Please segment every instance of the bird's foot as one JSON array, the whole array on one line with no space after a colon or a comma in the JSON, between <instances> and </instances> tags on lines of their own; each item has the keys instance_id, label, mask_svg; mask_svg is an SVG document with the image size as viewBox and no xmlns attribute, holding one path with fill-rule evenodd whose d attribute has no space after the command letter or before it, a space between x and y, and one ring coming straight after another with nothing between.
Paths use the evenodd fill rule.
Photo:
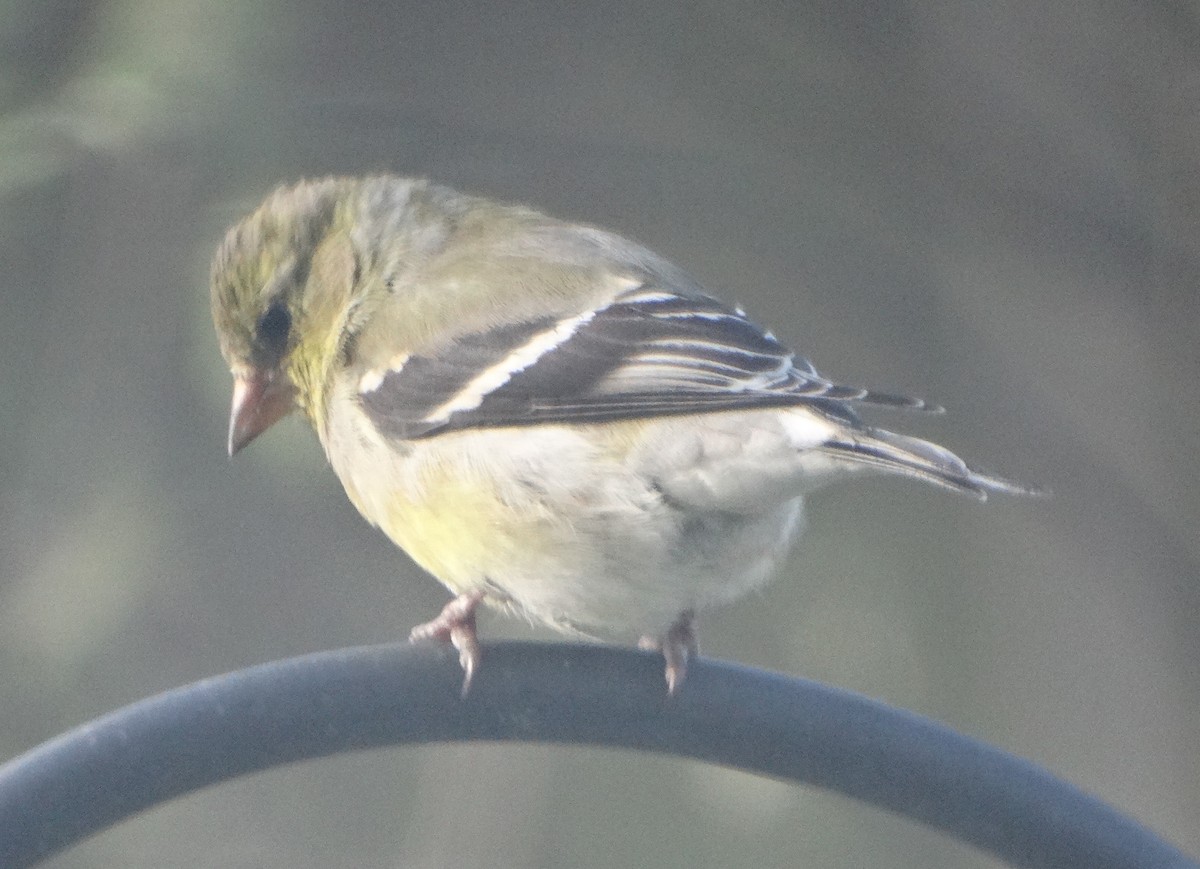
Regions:
<instances>
[{"instance_id":1,"label":"bird's foot","mask_svg":"<svg viewBox=\"0 0 1200 869\"><path fill-rule=\"evenodd\" d=\"M665 660L665 676L669 695L675 695L685 679L689 660L699 655L698 640L695 627L695 615L693 610L685 610L676 620L661 638L648 636L643 637L638 641L639 648L650 650L661 651Z\"/></svg>"},{"instance_id":2,"label":"bird's foot","mask_svg":"<svg viewBox=\"0 0 1200 869\"><path fill-rule=\"evenodd\" d=\"M482 656L476 630L476 610L483 598L483 592L473 592L469 594L462 594L450 601L436 618L413 628L409 638L410 642L430 640L453 645L459 652L459 659L464 675L461 693L463 697L467 696L473 677L481 661Z\"/></svg>"}]
</instances>

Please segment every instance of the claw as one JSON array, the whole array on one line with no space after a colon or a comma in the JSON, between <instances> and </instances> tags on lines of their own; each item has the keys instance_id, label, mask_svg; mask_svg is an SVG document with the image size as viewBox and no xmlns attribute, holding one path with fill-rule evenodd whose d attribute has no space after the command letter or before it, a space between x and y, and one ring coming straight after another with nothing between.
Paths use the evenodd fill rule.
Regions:
<instances>
[{"instance_id":1,"label":"claw","mask_svg":"<svg viewBox=\"0 0 1200 869\"><path fill-rule=\"evenodd\" d=\"M435 619L412 628L409 638L410 642L419 642L427 639L450 644L459 651L459 660L464 673L461 695L464 699L469 691L473 677L481 662L482 655L476 631L476 610L483 598L483 591L460 595L449 602Z\"/></svg>"},{"instance_id":2,"label":"claw","mask_svg":"<svg viewBox=\"0 0 1200 869\"><path fill-rule=\"evenodd\" d=\"M688 663L690 659L699 655L699 649L695 626L695 615L693 610L684 610L661 638L645 636L638 641L639 648L661 651L665 660L665 677L669 696L675 695L686 678Z\"/></svg>"}]
</instances>

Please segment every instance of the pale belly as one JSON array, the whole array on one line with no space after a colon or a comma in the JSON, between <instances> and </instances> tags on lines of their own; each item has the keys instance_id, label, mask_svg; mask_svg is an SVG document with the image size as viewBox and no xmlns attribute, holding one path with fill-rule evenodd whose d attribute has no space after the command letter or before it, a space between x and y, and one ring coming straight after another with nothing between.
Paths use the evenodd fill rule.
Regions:
<instances>
[{"instance_id":1,"label":"pale belly","mask_svg":"<svg viewBox=\"0 0 1200 869\"><path fill-rule=\"evenodd\" d=\"M485 590L485 601L564 630L606 634L659 635L686 609L700 612L739 597L770 578L802 525L802 498L771 499L752 509L703 509L674 500L648 469L644 456L627 442L598 444L570 428L539 426L520 430L476 430L409 442L402 453L378 439L365 420L348 417L330 420L329 438L354 438L358 458L348 462L346 449L328 449L333 466L358 509L424 568L455 593Z\"/></svg>"}]
</instances>

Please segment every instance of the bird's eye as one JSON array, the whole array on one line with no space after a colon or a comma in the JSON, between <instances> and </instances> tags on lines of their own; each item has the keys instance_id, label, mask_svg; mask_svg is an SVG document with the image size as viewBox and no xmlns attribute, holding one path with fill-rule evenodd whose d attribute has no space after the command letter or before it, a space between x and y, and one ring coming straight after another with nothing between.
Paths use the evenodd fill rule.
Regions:
<instances>
[{"instance_id":1,"label":"bird's eye","mask_svg":"<svg viewBox=\"0 0 1200 869\"><path fill-rule=\"evenodd\" d=\"M259 319L256 326L257 339L266 349L275 354L281 354L286 346L291 326L291 315L283 303L277 301L269 306Z\"/></svg>"}]
</instances>

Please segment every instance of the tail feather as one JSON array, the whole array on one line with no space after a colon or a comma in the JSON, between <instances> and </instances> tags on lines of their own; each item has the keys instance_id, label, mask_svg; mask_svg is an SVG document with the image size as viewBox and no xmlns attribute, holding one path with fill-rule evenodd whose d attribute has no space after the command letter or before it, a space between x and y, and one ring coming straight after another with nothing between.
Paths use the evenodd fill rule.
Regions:
<instances>
[{"instance_id":1,"label":"tail feather","mask_svg":"<svg viewBox=\"0 0 1200 869\"><path fill-rule=\"evenodd\" d=\"M822 448L830 452L863 464L875 466L887 471L913 476L952 490L973 494L984 501L990 491L1022 495L1040 494L1038 490L1029 488L1004 479L974 470L955 454L936 444L924 440L879 429L864 428L851 432L844 432L839 440L826 442Z\"/></svg>"},{"instance_id":2,"label":"tail feather","mask_svg":"<svg viewBox=\"0 0 1200 869\"><path fill-rule=\"evenodd\" d=\"M944 414L945 410L942 406L916 398L895 394L871 390L865 392L856 399L862 403L909 411L914 411L938 415Z\"/></svg>"}]
</instances>

